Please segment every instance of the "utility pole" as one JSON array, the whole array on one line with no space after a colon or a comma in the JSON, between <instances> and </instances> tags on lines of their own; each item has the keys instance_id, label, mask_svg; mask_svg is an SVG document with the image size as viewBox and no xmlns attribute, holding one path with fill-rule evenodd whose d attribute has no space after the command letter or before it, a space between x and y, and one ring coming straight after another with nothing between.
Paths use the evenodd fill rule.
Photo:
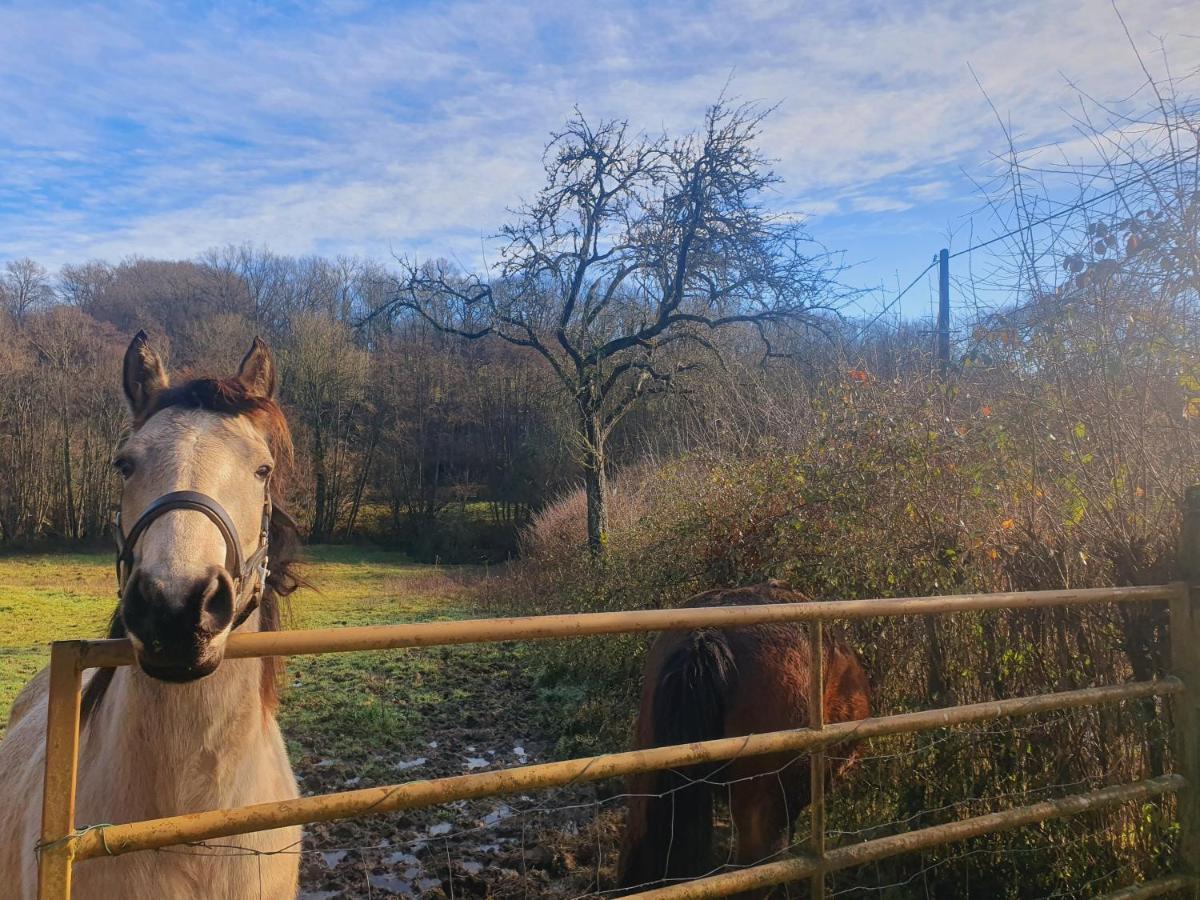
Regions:
<instances>
[{"instance_id":1,"label":"utility pole","mask_svg":"<svg viewBox=\"0 0 1200 900\"><path fill-rule=\"evenodd\" d=\"M949 254L948 249L942 249L939 254L939 304L936 333L936 353L940 371L944 376L949 369L950 355L950 307L949 284Z\"/></svg>"}]
</instances>

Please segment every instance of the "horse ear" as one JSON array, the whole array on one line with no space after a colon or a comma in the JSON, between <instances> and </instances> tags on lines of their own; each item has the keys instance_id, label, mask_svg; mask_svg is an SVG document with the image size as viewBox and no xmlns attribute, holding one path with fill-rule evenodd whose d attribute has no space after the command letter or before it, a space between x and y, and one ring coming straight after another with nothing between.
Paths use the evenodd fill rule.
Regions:
<instances>
[{"instance_id":1,"label":"horse ear","mask_svg":"<svg viewBox=\"0 0 1200 900\"><path fill-rule=\"evenodd\" d=\"M256 335L250 349L240 364L237 374L238 379L252 395L270 399L274 399L276 388L276 375L274 362L266 343Z\"/></svg>"},{"instance_id":2,"label":"horse ear","mask_svg":"<svg viewBox=\"0 0 1200 900\"><path fill-rule=\"evenodd\" d=\"M152 349L145 331L141 329L132 340L125 354L123 366L123 386L130 410L135 419L140 419L149 409L155 397L169 386L169 379L162 361L158 354Z\"/></svg>"}]
</instances>

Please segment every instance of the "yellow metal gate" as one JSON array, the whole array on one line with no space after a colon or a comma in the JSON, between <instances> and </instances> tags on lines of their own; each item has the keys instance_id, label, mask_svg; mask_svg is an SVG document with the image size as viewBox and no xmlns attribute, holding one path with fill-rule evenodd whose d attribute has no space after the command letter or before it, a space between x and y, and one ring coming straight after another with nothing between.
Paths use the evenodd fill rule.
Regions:
<instances>
[{"instance_id":1,"label":"yellow metal gate","mask_svg":"<svg viewBox=\"0 0 1200 900\"><path fill-rule=\"evenodd\" d=\"M328 794L131 823L75 828L74 813L82 672L89 667L132 665L134 653L128 640L56 641L52 651L39 883L41 900L69 899L73 862L288 826L407 809L785 750L812 753L812 834L805 854L644 892L641 898L693 898L725 896L752 888L808 879L815 897L823 897L825 874L906 852L1171 793L1179 796L1182 873L1118 892L1114 897L1149 897L1184 888L1198 898L1200 855L1200 648L1200 488L1192 488L1186 501L1181 558L1185 581L1165 585L1087 589L548 616L232 635L225 656L240 658L421 647L790 622L809 623L814 685L821 685L823 623L834 620L1159 601L1169 602L1173 674L1160 679L943 708L827 725L822 721L821 689L811 689L810 728L685 744ZM1131 700L1172 696L1176 729L1176 773L826 850L823 751L838 743Z\"/></svg>"}]
</instances>

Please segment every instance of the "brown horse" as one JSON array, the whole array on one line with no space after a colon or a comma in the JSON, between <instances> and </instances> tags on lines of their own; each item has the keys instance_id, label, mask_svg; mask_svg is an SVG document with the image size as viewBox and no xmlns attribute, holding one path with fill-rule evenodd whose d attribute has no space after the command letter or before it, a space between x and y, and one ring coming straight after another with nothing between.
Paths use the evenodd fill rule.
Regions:
<instances>
[{"instance_id":1,"label":"brown horse","mask_svg":"<svg viewBox=\"0 0 1200 900\"><path fill-rule=\"evenodd\" d=\"M636 733L637 749L804 727L808 726L809 642L806 625L784 623L720 630L663 633L649 651ZM736 759L727 763L634 775L628 785L630 799L620 867L620 887L631 888L704 875L715 868L713 849L713 799L717 788L728 797L735 834L734 865L749 865L777 855L791 843L795 817L810 802L809 758L782 753ZM869 715L869 689L866 675L850 647L825 638L824 715L827 722L853 721ZM805 597L774 582L753 587L705 592L688 601L689 608L803 602ZM831 747L828 783L842 775L855 759L852 747Z\"/></svg>"}]
</instances>

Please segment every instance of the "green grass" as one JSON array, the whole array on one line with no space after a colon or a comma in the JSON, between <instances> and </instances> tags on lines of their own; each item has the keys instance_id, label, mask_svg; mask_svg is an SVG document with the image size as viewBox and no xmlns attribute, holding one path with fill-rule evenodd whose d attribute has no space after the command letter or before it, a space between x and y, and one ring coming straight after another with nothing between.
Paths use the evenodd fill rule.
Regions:
<instances>
[{"instance_id":1,"label":"green grass","mask_svg":"<svg viewBox=\"0 0 1200 900\"><path fill-rule=\"evenodd\" d=\"M300 657L290 660L280 719L293 756L345 757L412 738L424 727L428 712L453 698L453 688L445 684L443 655L440 651L402 651L332 654ZM410 562L401 555L364 547L310 547L303 575L315 589L303 589L291 598L288 627L309 628L381 624L459 618L467 614L461 603L461 588L447 575L454 571Z\"/></svg>"},{"instance_id":2,"label":"green grass","mask_svg":"<svg viewBox=\"0 0 1200 900\"><path fill-rule=\"evenodd\" d=\"M24 684L49 661L48 643L54 640L102 636L116 602L112 554L97 552L17 555L0 555L0 730L6 725L8 709Z\"/></svg>"},{"instance_id":3,"label":"green grass","mask_svg":"<svg viewBox=\"0 0 1200 900\"><path fill-rule=\"evenodd\" d=\"M290 661L281 719L293 754L342 754L417 733L429 712L454 699L454 685L445 678L446 657L442 651L400 652L307 656ZM0 728L19 689L48 661L48 645L51 640L102 636L116 600L110 552L0 555ZM410 563L403 555L366 547L319 546L307 548L304 576L312 585L291 596L285 627L304 628L393 623L463 617L462 591L444 569ZM456 665L488 666L493 650L472 648Z\"/></svg>"}]
</instances>

